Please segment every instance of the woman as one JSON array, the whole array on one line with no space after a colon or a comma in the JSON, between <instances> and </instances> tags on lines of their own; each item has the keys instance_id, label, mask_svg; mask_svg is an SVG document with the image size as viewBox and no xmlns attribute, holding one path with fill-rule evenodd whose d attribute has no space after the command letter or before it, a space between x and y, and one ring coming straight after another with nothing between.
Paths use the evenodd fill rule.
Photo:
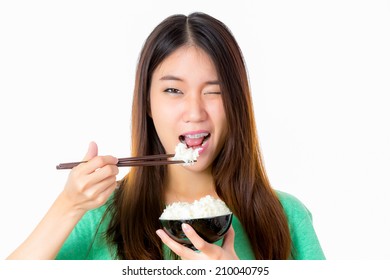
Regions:
<instances>
[{"instance_id":1,"label":"woman","mask_svg":"<svg viewBox=\"0 0 390 280\"><path fill-rule=\"evenodd\" d=\"M205 14L195 13L188 16L180 15L171 16L158 25L147 39L140 56L137 70L132 112L132 156L173 153L176 145L181 141L190 147L200 147L200 154L197 163L192 166L171 165L167 166L132 168L127 176L117 186L115 177L118 171L116 158L109 156L97 156L97 146L92 142L85 158L88 162L75 167L71 172L66 186L48 213L29 238L12 254L9 258L106 259L164 259L178 257L185 259L323 259L324 255L312 226L310 213L299 201L290 195L272 189L268 180L261 160L247 75L243 58L240 49L231 33L223 23ZM159 218L165 206L176 201L193 201L206 195L210 195L223 200L234 214L232 226L227 233L222 245L210 244L201 239L189 225L183 225L183 229L198 251L194 251L175 242L160 229Z\"/></svg>"}]
</instances>

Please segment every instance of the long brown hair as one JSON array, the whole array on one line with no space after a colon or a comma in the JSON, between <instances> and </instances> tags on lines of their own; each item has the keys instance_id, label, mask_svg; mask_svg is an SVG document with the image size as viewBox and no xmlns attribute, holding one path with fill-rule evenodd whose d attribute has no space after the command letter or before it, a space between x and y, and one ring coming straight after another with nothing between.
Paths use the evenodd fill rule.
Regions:
<instances>
[{"instance_id":1,"label":"long brown hair","mask_svg":"<svg viewBox=\"0 0 390 280\"><path fill-rule=\"evenodd\" d=\"M256 130L253 108L247 74L241 50L228 28L221 22L207 14L193 13L188 16L176 15L167 18L154 29L147 39L140 54L136 76L132 110L132 156L165 153L148 112L149 108L149 93L152 75L157 66L169 55L183 45L190 44L202 48L214 62L219 78L227 121L228 136L212 167L217 193L225 202L242 224L251 243L252 249L257 259L287 259L291 252L291 241L287 221L282 207L267 178L262 161ZM159 218L164 208L164 180L167 173L166 167L138 167L131 170L120 183L120 187L116 192L109 208L111 220L107 233L108 239L116 245L118 259L163 259L162 243L155 232L160 227Z\"/></svg>"}]
</instances>

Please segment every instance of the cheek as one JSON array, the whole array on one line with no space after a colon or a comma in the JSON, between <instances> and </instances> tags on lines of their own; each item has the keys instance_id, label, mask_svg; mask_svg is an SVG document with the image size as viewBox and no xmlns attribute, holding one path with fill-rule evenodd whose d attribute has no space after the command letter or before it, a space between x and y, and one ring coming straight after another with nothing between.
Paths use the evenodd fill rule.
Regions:
<instances>
[{"instance_id":1,"label":"cheek","mask_svg":"<svg viewBox=\"0 0 390 280\"><path fill-rule=\"evenodd\" d=\"M169 138L169 132L168 134L169 129L167 123L160 117L159 116L159 112L154 111L154 115L153 122L158 138L162 144L165 150L167 150L168 146Z\"/></svg>"},{"instance_id":2,"label":"cheek","mask_svg":"<svg viewBox=\"0 0 390 280\"><path fill-rule=\"evenodd\" d=\"M163 124L168 125L172 123L174 123L175 116L175 112L172 108L172 106L167 106L161 103L150 106L152 107L151 108L151 116L153 120L156 124L162 125Z\"/></svg>"},{"instance_id":3,"label":"cheek","mask_svg":"<svg viewBox=\"0 0 390 280\"><path fill-rule=\"evenodd\" d=\"M171 101L163 95L159 93L151 92L150 97L150 115L152 118L157 120L162 119L168 118L175 112L171 109L176 107L172 104L172 101Z\"/></svg>"},{"instance_id":4,"label":"cheek","mask_svg":"<svg viewBox=\"0 0 390 280\"><path fill-rule=\"evenodd\" d=\"M214 121L213 121L216 126L216 127L220 132L221 133L226 133L227 129L227 121L225 111L222 102L218 102L217 104L213 104L215 105L211 108L210 109L211 114L212 112L212 117Z\"/></svg>"},{"instance_id":5,"label":"cheek","mask_svg":"<svg viewBox=\"0 0 390 280\"><path fill-rule=\"evenodd\" d=\"M164 131L167 125L167 121L165 116L167 115L164 109L160 107L156 107L158 108L152 106L151 109L151 116L156 129L159 135Z\"/></svg>"},{"instance_id":6,"label":"cheek","mask_svg":"<svg viewBox=\"0 0 390 280\"><path fill-rule=\"evenodd\" d=\"M159 107L157 106L158 102L156 99L155 95L152 93L150 93L149 108L150 112L149 110L150 117L152 117L154 119L157 114L158 116Z\"/></svg>"},{"instance_id":7,"label":"cheek","mask_svg":"<svg viewBox=\"0 0 390 280\"><path fill-rule=\"evenodd\" d=\"M173 134L175 121L174 120L174 115L172 114L172 110L171 106L166 106L160 102L154 99L154 102L151 102L151 111L150 113L157 133L160 140L166 148L167 142L171 138Z\"/></svg>"},{"instance_id":8,"label":"cheek","mask_svg":"<svg viewBox=\"0 0 390 280\"><path fill-rule=\"evenodd\" d=\"M228 131L227 126L227 121L226 116L223 110L219 116L218 121L218 128L220 145L223 145L223 142L224 144L227 138Z\"/></svg>"},{"instance_id":9,"label":"cheek","mask_svg":"<svg viewBox=\"0 0 390 280\"><path fill-rule=\"evenodd\" d=\"M226 118L222 119L220 119L220 130L219 128L220 138L221 142L224 143L227 137L227 125Z\"/></svg>"}]
</instances>

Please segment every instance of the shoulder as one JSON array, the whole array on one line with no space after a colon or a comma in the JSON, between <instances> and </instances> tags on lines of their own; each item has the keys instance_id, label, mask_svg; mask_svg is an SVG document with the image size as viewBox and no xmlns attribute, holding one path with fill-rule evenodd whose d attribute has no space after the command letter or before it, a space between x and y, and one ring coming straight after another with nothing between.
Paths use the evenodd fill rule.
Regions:
<instances>
[{"instance_id":1,"label":"shoulder","mask_svg":"<svg viewBox=\"0 0 390 280\"><path fill-rule=\"evenodd\" d=\"M292 258L295 259L325 259L325 257L320 244L313 225L311 212L306 207L299 199L292 195L281 191L276 191L277 195L286 215L289 227L293 249Z\"/></svg>"},{"instance_id":2,"label":"shoulder","mask_svg":"<svg viewBox=\"0 0 390 280\"><path fill-rule=\"evenodd\" d=\"M308 209L299 199L292 195L288 193L277 190L275 191L279 199L279 200L283 207L287 217L290 218L297 218L301 217L302 218L306 217L310 219L311 220L312 219L312 215L310 211Z\"/></svg>"}]
</instances>

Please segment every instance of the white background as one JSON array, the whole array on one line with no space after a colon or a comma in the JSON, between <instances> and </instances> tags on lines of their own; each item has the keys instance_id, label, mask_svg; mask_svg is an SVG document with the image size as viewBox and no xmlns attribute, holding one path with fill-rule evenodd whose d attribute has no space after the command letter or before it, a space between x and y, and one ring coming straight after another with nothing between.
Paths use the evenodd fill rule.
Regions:
<instances>
[{"instance_id":1,"label":"white background","mask_svg":"<svg viewBox=\"0 0 390 280\"><path fill-rule=\"evenodd\" d=\"M0 179L0 258L4 258L24 240L43 216L62 189L69 171L57 171L54 166L60 162L81 160L91 139L98 143L101 154L110 154L120 157L129 155L130 146L130 111L135 66L142 45L147 36L158 23L171 14L203 11L221 20L229 26L242 48L249 72L259 134L266 167L272 184L275 188L295 195L312 211L316 230L327 258L337 260L390 259L390 146L389 112L390 76L390 1L369 0L363 1L332 0L324 1L202 1L139 1L132 1L0 1ZM118 178L123 177L127 170L123 168Z\"/></svg>"}]
</instances>

